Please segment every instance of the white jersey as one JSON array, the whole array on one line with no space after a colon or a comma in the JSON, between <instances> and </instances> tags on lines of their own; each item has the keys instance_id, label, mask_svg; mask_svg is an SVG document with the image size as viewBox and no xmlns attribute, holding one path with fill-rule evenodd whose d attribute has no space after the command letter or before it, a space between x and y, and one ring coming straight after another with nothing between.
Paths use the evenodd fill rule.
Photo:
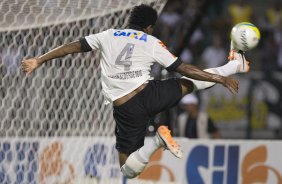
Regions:
<instances>
[{"instance_id":1,"label":"white jersey","mask_svg":"<svg viewBox=\"0 0 282 184\"><path fill-rule=\"evenodd\" d=\"M166 68L172 65L177 59L177 58L169 52L161 41L156 38L141 31L137 31L132 29L124 29L120 30L114 29L110 29L97 34L93 34L85 37L87 44L94 50L101 50L101 62L102 78L101 76L103 92L109 101L113 101L128 94L150 79L151 66L156 61Z\"/></svg>"}]
</instances>

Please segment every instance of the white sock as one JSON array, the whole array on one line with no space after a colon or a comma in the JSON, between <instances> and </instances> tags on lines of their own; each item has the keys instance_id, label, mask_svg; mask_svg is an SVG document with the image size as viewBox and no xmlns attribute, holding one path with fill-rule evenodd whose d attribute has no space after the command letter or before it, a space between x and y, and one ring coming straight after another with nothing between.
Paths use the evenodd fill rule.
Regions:
<instances>
[{"instance_id":1,"label":"white sock","mask_svg":"<svg viewBox=\"0 0 282 184\"><path fill-rule=\"evenodd\" d=\"M145 168L151 156L155 151L161 147L161 145L157 137L156 136L150 141L138 150L130 154L125 163L121 168L121 172L124 173L122 174L128 178L134 178L140 174Z\"/></svg>"},{"instance_id":2,"label":"white sock","mask_svg":"<svg viewBox=\"0 0 282 184\"><path fill-rule=\"evenodd\" d=\"M144 163L148 163L150 158L153 153L161 147L161 145L158 138L155 136L151 139L153 140L148 141L145 145L136 151L134 152L137 159L138 159Z\"/></svg>"},{"instance_id":3,"label":"white sock","mask_svg":"<svg viewBox=\"0 0 282 184\"><path fill-rule=\"evenodd\" d=\"M237 60L234 60L230 61L226 64L222 66L216 68L212 68L206 69L204 71L215 74L218 74L224 76L228 76L238 73L240 68L240 62Z\"/></svg>"},{"instance_id":4,"label":"white sock","mask_svg":"<svg viewBox=\"0 0 282 184\"><path fill-rule=\"evenodd\" d=\"M204 71L214 74L216 74L224 76L229 76L235 74L239 72L240 64L240 62L236 60L232 60L234 61L230 61L226 64L220 67L214 68L205 69ZM193 90L198 90L205 89L211 87L216 84L216 83L204 81L201 81L188 78L184 76L181 78L187 79L193 82L195 89Z\"/></svg>"}]
</instances>

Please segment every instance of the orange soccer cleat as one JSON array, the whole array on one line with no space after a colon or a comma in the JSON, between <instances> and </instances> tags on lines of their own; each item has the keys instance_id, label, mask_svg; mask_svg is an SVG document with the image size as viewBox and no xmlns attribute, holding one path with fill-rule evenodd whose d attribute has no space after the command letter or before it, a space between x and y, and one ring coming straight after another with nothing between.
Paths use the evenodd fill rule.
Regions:
<instances>
[{"instance_id":1,"label":"orange soccer cleat","mask_svg":"<svg viewBox=\"0 0 282 184\"><path fill-rule=\"evenodd\" d=\"M161 143L165 149L168 149L172 154L178 158L182 158L183 154L183 152L180 146L177 142L175 142L170 133L171 132L168 128L167 126L160 126L158 129L156 134L161 142Z\"/></svg>"}]
</instances>

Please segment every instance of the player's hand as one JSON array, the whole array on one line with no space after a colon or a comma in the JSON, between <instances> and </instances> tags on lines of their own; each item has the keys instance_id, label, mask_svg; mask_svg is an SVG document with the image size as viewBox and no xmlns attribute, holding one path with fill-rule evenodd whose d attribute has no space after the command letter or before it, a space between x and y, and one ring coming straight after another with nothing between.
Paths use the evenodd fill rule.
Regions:
<instances>
[{"instance_id":1,"label":"player's hand","mask_svg":"<svg viewBox=\"0 0 282 184\"><path fill-rule=\"evenodd\" d=\"M30 59L24 60L21 62L21 66L23 71L24 72L28 75L33 71L40 65L38 60L36 58L32 58Z\"/></svg>"},{"instance_id":2,"label":"player's hand","mask_svg":"<svg viewBox=\"0 0 282 184\"><path fill-rule=\"evenodd\" d=\"M230 77L223 77L223 80L222 85L229 89L230 92L234 94L237 93L238 93L239 87L239 82L237 80Z\"/></svg>"}]
</instances>

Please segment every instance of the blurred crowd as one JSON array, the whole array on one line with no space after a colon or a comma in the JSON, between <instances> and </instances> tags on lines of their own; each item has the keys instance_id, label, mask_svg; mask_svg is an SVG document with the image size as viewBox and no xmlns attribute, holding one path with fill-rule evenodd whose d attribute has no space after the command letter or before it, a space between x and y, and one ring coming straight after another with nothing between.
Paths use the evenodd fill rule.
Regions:
<instances>
[{"instance_id":1,"label":"blurred crowd","mask_svg":"<svg viewBox=\"0 0 282 184\"><path fill-rule=\"evenodd\" d=\"M225 63L230 46L230 32L232 27L239 22L250 22L257 26L261 32L261 40L258 48L247 53L252 62L252 71L282 71L282 0L276 0L264 1L258 0L211 0L207 7L206 12L202 12L203 16L200 21L200 22L190 39L188 43L179 43L184 45L185 49L181 52L180 56L184 62L193 64L203 68L216 67ZM155 35L163 41L173 53L173 46L183 40L176 39L181 36L181 32L178 28L195 17L196 10L205 0L176 0L168 2L159 18Z\"/></svg>"}]
</instances>

